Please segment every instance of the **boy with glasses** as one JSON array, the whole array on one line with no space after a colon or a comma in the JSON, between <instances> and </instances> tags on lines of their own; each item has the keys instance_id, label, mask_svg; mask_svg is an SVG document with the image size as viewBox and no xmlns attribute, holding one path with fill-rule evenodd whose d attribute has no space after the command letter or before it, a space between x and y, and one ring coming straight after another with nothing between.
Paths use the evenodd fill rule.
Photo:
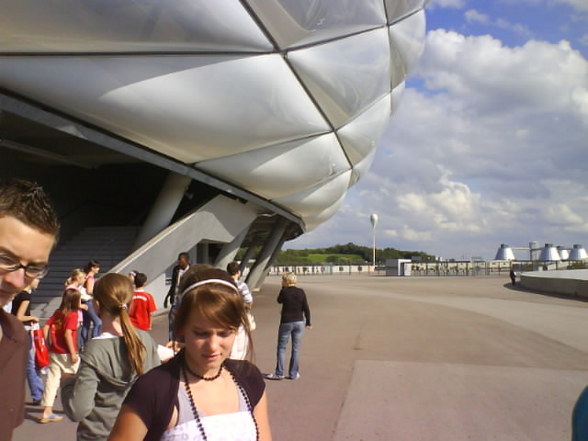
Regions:
<instances>
[{"instance_id":1,"label":"boy with glasses","mask_svg":"<svg viewBox=\"0 0 588 441\"><path fill-rule=\"evenodd\" d=\"M12 301L14 297L35 279L40 279L47 274L49 256L57 241L59 229L59 225L56 214L44 190L37 184L18 179L0 179L0 388L2 395L0 402L0 440L11 440L13 430L23 422L24 414L25 377L28 345L23 325L13 316L4 312L1 308Z\"/></svg>"}]
</instances>

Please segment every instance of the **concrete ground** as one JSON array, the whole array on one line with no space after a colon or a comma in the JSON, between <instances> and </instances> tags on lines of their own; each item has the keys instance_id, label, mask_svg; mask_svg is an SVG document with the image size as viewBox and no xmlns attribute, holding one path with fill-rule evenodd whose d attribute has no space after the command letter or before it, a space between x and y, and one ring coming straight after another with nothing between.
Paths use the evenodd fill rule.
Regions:
<instances>
[{"instance_id":1,"label":"concrete ground","mask_svg":"<svg viewBox=\"0 0 588 441\"><path fill-rule=\"evenodd\" d=\"M571 439L570 418L574 402L588 381L588 303L512 289L507 277L412 277L352 276L312 276L299 278L299 286L306 290L312 313L313 328L303 336L300 380L267 381L273 437L277 441L430 441L492 440L507 441L550 441ZM255 298L254 311L258 328L254 333L255 361L264 373L274 368L276 338L280 307L275 301L279 286L279 278L269 278ZM15 441L75 439L75 424L68 421L43 425L35 423L39 408L28 407L25 423L15 431ZM153 335L160 343L165 341L167 321L166 315L156 318Z\"/></svg>"}]
</instances>

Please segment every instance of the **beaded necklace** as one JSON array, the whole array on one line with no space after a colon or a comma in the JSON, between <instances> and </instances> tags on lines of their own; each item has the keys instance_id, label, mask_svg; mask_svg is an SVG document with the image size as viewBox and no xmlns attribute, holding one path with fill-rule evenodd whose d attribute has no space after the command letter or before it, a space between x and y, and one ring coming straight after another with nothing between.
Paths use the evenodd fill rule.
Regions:
<instances>
[{"instance_id":1,"label":"beaded necklace","mask_svg":"<svg viewBox=\"0 0 588 441\"><path fill-rule=\"evenodd\" d=\"M193 376L199 379L209 382L213 381L219 378L222 372L222 370L224 366L224 361L219 368L217 374L212 377L205 377L200 375L196 373L191 370L187 363L184 363L184 366L187 371Z\"/></svg>"},{"instance_id":2,"label":"beaded necklace","mask_svg":"<svg viewBox=\"0 0 588 441\"><path fill-rule=\"evenodd\" d=\"M192 412L203 441L208 441L204 428L197 410L189 384L187 372L189 369L185 360L182 366L182 370L184 378L185 387L190 403ZM256 441L259 441L259 429L254 415L252 406L248 396L242 386L235 378L231 370L227 369L232 379L237 386L241 394L244 398L246 404L253 421L256 433ZM197 375L194 375L198 378L202 378L206 381L212 381L220 377L224 364L222 364L217 375L214 377L207 379ZM190 372L192 374L191 369Z\"/></svg>"}]
</instances>

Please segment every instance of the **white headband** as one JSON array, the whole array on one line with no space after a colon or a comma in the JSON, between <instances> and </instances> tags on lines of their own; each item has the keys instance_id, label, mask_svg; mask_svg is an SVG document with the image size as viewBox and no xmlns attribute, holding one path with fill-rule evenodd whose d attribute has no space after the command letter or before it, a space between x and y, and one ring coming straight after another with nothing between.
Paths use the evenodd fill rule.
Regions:
<instances>
[{"instance_id":1,"label":"white headband","mask_svg":"<svg viewBox=\"0 0 588 441\"><path fill-rule=\"evenodd\" d=\"M232 283L225 280L219 279L208 279L206 280L200 281L193 284L189 286L183 291L181 295L183 296L188 292L194 289L195 288L208 284L220 284L231 288L236 292L234 293L239 294L239 291L237 287Z\"/></svg>"}]
</instances>

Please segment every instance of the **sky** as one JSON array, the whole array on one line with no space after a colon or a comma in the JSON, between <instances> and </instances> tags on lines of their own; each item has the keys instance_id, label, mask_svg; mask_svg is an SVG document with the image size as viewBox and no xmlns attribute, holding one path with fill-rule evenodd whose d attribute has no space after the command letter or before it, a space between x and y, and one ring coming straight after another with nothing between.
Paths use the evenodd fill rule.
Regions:
<instances>
[{"instance_id":1,"label":"sky","mask_svg":"<svg viewBox=\"0 0 588 441\"><path fill-rule=\"evenodd\" d=\"M579 243L588 248L588 0L432 0L426 7L427 31L424 52L417 67L411 72L400 104L379 144L371 170L349 191L341 208L332 218L315 229L284 245L284 249L316 248L351 242L371 247L374 232L377 247L421 251L443 258L467 259L477 257L492 259L501 243L517 248L528 248L531 241L570 247ZM369 218L373 212L379 216L374 231ZM524 258L529 252L515 250L515 257Z\"/></svg>"}]
</instances>

